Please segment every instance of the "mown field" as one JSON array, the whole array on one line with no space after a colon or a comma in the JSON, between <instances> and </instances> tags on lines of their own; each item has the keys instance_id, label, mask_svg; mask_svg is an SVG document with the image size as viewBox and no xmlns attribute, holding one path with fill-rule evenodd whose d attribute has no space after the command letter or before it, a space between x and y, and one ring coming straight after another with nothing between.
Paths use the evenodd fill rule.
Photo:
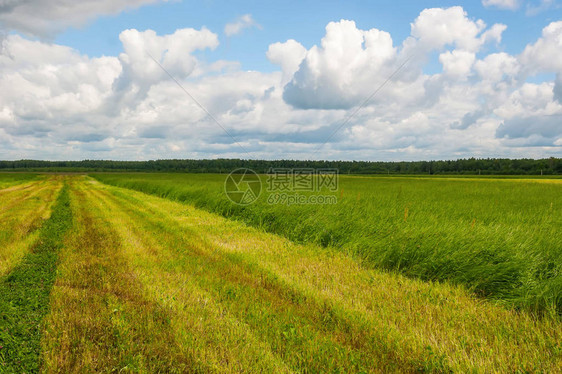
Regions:
<instances>
[{"instance_id":1,"label":"mown field","mask_svg":"<svg viewBox=\"0 0 562 374\"><path fill-rule=\"evenodd\" d=\"M428 281L446 281L464 286L476 294L514 308L541 314L562 315L562 179L521 179L397 177L340 177L337 205L298 205L268 204L266 191L255 204L240 207L231 203L224 192L225 175L153 174L93 174L98 181L187 203L283 236L299 243L311 243L336 249L354 257L366 267L389 270ZM264 188L268 185L264 176Z\"/></svg>"},{"instance_id":2,"label":"mown field","mask_svg":"<svg viewBox=\"0 0 562 374\"><path fill-rule=\"evenodd\" d=\"M547 182L474 181L472 186L465 180L342 179L337 207L270 206L261 202L244 209L226 203L221 196L223 176L157 175L101 175L94 176L43 176L18 182L0 190L0 350L0 372L147 372L462 372L561 372L562 362L562 322L554 309L559 298L558 275L542 275L560 268L559 184ZM467 253L484 253L486 246L475 241L487 239L488 258L473 258L472 278L454 278L454 272L443 270L448 249L451 267L468 266ZM476 276L488 266L499 272L507 266L517 270L526 254L527 270L486 283L493 273ZM518 300L515 279L535 279L544 296L531 293ZM486 293L491 299L482 298L478 284L511 283L512 293ZM391 263L399 250L404 254L403 266ZM460 235L457 248L452 244L451 230ZM390 235L397 244L383 252ZM361 226L369 222L362 240L358 237ZM435 275L430 276L429 262L434 261ZM153 196L134 190L142 187Z\"/></svg>"},{"instance_id":3,"label":"mown field","mask_svg":"<svg viewBox=\"0 0 562 374\"><path fill-rule=\"evenodd\" d=\"M36 179L40 179L40 175L32 173L8 173L2 172L4 173L0 173L0 189L4 189L13 185L17 185L22 183L26 181L31 181Z\"/></svg>"}]
</instances>

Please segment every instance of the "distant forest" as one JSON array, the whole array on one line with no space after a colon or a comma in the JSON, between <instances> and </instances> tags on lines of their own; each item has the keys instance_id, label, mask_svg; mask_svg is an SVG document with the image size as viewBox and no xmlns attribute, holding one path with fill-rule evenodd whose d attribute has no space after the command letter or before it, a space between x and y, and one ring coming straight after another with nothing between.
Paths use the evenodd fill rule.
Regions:
<instances>
[{"instance_id":1,"label":"distant forest","mask_svg":"<svg viewBox=\"0 0 562 374\"><path fill-rule=\"evenodd\" d=\"M67 171L71 172L108 171L182 172L205 173L228 173L238 168L249 168L259 173L266 173L273 168L315 168L338 169L341 174L442 174L495 175L562 175L562 159L558 158L540 159L496 159L492 158L484 159L470 158L447 161L410 161L390 162L368 161L312 161L278 160L271 161L261 160L225 159L201 160L177 159L169 160L135 161L88 160L78 161L44 161L34 160L0 161L0 170L7 171Z\"/></svg>"}]
</instances>

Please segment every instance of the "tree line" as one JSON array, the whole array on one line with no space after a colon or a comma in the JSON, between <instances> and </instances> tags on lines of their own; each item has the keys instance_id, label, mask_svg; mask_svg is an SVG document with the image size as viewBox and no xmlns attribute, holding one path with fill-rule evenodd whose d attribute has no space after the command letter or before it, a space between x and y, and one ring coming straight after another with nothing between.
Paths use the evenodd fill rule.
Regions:
<instances>
[{"instance_id":1,"label":"tree line","mask_svg":"<svg viewBox=\"0 0 562 374\"><path fill-rule=\"evenodd\" d=\"M394 162L372 161L327 161L271 160L217 159L178 159L138 161L89 160L75 161L50 161L34 160L0 161L0 170L7 171L67 171L71 172L112 171L180 172L205 173L228 173L238 168L249 168L259 173L266 173L272 169L279 168L295 168L338 169L341 174L452 174L487 175L562 175L562 158L534 159L470 158L454 160L432 161L400 161Z\"/></svg>"}]
</instances>

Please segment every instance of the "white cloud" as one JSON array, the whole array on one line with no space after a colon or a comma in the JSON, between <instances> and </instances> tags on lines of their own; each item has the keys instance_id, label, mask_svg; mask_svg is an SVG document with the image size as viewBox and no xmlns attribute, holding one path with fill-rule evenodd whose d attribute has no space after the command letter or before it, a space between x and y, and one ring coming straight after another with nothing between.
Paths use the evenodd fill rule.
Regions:
<instances>
[{"instance_id":1,"label":"white cloud","mask_svg":"<svg viewBox=\"0 0 562 374\"><path fill-rule=\"evenodd\" d=\"M553 22L543 29L541 38L540 38L533 44L528 45L524 50L520 58L530 71L534 72L541 71L562 72L562 21L556 21L558 22Z\"/></svg>"},{"instance_id":2,"label":"white cloud","mask_svg":"<svg viewBox=\"0 0 562 374\"><path fill-rule=\"evenodd\" d=\"M123 68L123 73L115 83L116 93L128 100L138 100L144 97L152 85L168 78L168 73L179 79L183 79L193 73L197 65L197 59L191 55L195 51L209 48L214 49L218 44L218 36L205 28L198 30L189 28L177 30L172 34L159 36L152 30L140 31L133 29L123 31L119 37L123 45L124 52L118 56ZM124 104L117 100L113 103Z\"/></svg>"},{"instance_id":3,"label":"white cloud","mask_svg":"<svg viewBox=\"0 0 562 374\"><path fill-rule=\"evenodd\" d=\"M326 34L322 39L320 47L315 46L308 50L305 57L293 78L285 88L284 97L287 102L296 107L305 108L340 109L350 107L373 90L373 82L382 82L388 73L388 68L396 56L396 51L389 33L375 29L365 31L358 29L353 21L343 20L339 22L331 22L326 27Z\"/></svg>"},{"instance_id":4,"label":"white cloud","mask_svg":"<svg viewBox=\"0 0 562 374\"><path fill-rule=\"evenodd\" d=\"M486 31L481 35L480 40L484 43L492 42L499 43L500 43L502 38L502 34L507 28L507 26L503 24L494 24L490 29Z\"/></svg>"},{"instance_id":5,"label":"white cloud","mask_svg":"<svg viewBox=\"0 0 562 374\"><path fill-rule=\"evenodd\" d=\"M562 104L562 73L557 73L556 78L555 84L553 89L554 99L558 101L558 103Z\"/></svg>"},{"instance_id":6,"label":"white cloud","mask_svg":"<svg viewBox=\"0 0 562 374\"><path fill-rule=\"evenodd\" d=\"M562 123L562 114L547 116L543 115L539 116L519 117L507 120L498 127L497 134L498 138L530 138L536 140L538 136L543 145L553 145L557 138L562 135L562 126L559 125Z\"/></svg>"},{"instance_id":7,"label":"white cloud","mask_svg":"<svg viewBox=\"0 0 562 374\"><path fill-rule=\"evenodd\" d=\"M520 67L519 61L515 57L503 52L495 53L490 54L483 59L476 62L475 65L475 69L481 78L487 81L499 81L505 77L514 77L519 73Z\"/></svg>"},{"instance_id":8,"label":"white cloud","mask_svg":"<svg viewBox=\"0 0 562 374\"><path fill-rule=\"evenodd\" d=\"M40 36L52 36L70 26L78 27L100 15L116 14L124 10L136 8L148 4L166 0L82 0L78 1L72 0L0 0L0 27L9 30L17 30L29 35Z\"/></svg>"},{"instance_id":9,"label":"white cloud","mask_svg":"<svg viewBox=\"0 0 562 374\"><path fill-rule=\"evenodd\" d=\"M502 9L504 9L515 10L519 8L520 4L518 0L482 0L482 4L486 7L496 7Z\"/></svg>"},{"instance_id":10,"label":"white cloud","mask_svg":"<svg viewBox=\"0 0 562 374\"><path fill-rule=\"evenodd\" d=\"M152 30L140 31L133 29L123 31L119 37L123 45L124 52L119 57L123 65L130 69L134 80L159 81L166 73L154 62L153 57L171 74L182 78L189 75L195 68L196 59L190 54L195 51L209 48L214 50L218 45L218 36L205 28L198 30L187 28L178 30L172 34L159 36Z\"/></svg>"},{"instance_id":11,"label":"white cloud","mask_svg":"<svg viewBox=\"0 0 562 374\"><path fill-rule=\"evenodd\" d=\"M226 24L224 30L225 35L229 37L239 34L245 29L253 27L262 28L253 18L251 14L246 14L234 20L234 22Z\"/></svg>"},{"instance_id":12,"label":"white cloud","mask_svg":"<svg viewBox=\"0 0 562 374\"><path fill-rule=\"evenodd\" d=\"M280 66L283 72L285 78L284 80L290 79L298 69L301 63L305 57L307 52L306 48L298 42L292 39L291 39L283 43L274 43L270 45L266 54L266 55L270 62Z\"/></svg>"},{"instance_id":13,"label":"white cloud","mask_svg":"<svg viewBox=\"0 0 562 374\"><path fill-rule=\"evenodd\" d=\"M497 39L503 30L500 26L496 26L488 33L481 34L486 28L486 24L481 20L472 21L461 6L456 6L444 9L440 8L424 9L411 25L411 32L412 38L406 41L408 46L413 43L423 50L431 50L440 49L448 45L454 45L456 48L473 52L478 51L481 46L493 36Z\"/></svg>"},{"instance_id":14,"label":"white cloud","mask_svg":"<svg viewBox=\"0 0 562 374\"><path fill-rule=\"evenodd\" d=\"M319 45L308 49L295 40L271 44L265 56L281 70L267 73L241 71L237 63L229 61L204 62L195 57L195 51L216 48L219 36L209 30L182 29L168 35L159 35L153 31L124 30L120 35L123 54L91 59L68 47L8 35L3 43L0 58L0 159L26 158L77 159L89 158L124 159L228 157L246 157L228 135L207 116L150 57L147 52L163 65L247 149L259 158L418 159L501 156L512 157L562 155L560 129L562 85L560 59L560 25L556 21L544 28L542 36L532 43L518 56L499 51L493 43L500 43L504 25L486 26L482 21L469 18L461 7L425 10L411 23L412 34L403 42L395 45L390 34L378 29L360 30L353 21L330 22ZM390 75L410 52L417 52L417 56L316 155L309 153L327 139L346 117L346 109L356 106ZM429 75L422 70L428 55L438 53L442 71ZM526 83L528 76L545 72L558 74L554 82Z\"/></svg>"},{"instance_id":15,"label":"white cloud","mask_svg":"<svg viewBox=\"0 0 562 374\"><path fill-rule=\"evenodd\" d=\"M439 55L439 60L443 66L444 73L450 76L462 79L466 79L470 73L476 57L474 53L461 50L454 50L452 51L447 51Z\"/></svg>"},{"instance_id":16,"label":"white cloud","mask_svg":"<svg viewBox=\"0 0 562 374\"><path fill-rule=\"evenodd\" d=\"M501 40L501 34L505 29L504 25L497 24L488 29L483 21L469 19L465 11L459 6L446 9L436 8L423 10L411 26L411 36L404 41L401 49L395 47L389 33L377 29L365 30L358 29L353 21L332 22L328 25L320 46L314 46L308 50L297 71L285 88L284 97L287 102L297 108L346 109L356 105L367 97L409 56L413 59L400 74L395 77L394 85L404 88L400 82L414 82L420 80L421 68L430 52L450 46L456 47L455 51L443 52L440 59L444 66L446 74L460 78L469 76L476 54L486 42ZM397 93L400 97L405 94Z\"/></svg>"},{"instance_id":17,"label":"white cloud","mask_svg":"<svg viewBox=\"0 0 562 374\"><path fill-rule=\"evenodd\" d=\"M495 112L499 117L506 119L510 119L518 117L539 116L550 116L562 113L562 106L554 100L553 88L554 84L550 82L546 82L539 84L529 83L525 83L511 92L509 96L505 102L498 106Z\"/></svg>"},{"instance_id":18,"label":"white cloud","mask_svg":"<svg viewBox=\"0 0 562 374\"><path fill-rule=\"evenodd\" d=\"M88 58L81 55L71 48L28 40L16 35L10 35L4 42L8 54L0 55L0 69L3 73L0 77L0 87L11 87L3 92L2 103L12 103L12 110L20 116L31 115L34 109L40 108L46 111L51 109L65 113L88 112L98 106L103 98L111 92L111 86L113 82L121 72L121 66L115 57Z\"/></svg>"}]
</instances>

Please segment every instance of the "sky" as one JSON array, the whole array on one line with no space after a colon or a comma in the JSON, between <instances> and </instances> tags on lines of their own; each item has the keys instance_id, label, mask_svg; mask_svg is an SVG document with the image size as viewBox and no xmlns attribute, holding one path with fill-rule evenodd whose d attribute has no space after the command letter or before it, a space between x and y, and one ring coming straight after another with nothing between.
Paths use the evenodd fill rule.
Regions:
<instances>
[{"instance_id":1,"label":"sky","mask_svg":"<svg viewBox=\"0 0 562 374\"><path fill-rule=\"evenodd\" d=\"M377 160L388 161L454 159L472 157L539 158L562 157L562 4L561 0L403 1L226 1L204 0L0 0L0 159L84 160L88 159L139 160L181 158Z\"/></svg>"}]
</instances>

